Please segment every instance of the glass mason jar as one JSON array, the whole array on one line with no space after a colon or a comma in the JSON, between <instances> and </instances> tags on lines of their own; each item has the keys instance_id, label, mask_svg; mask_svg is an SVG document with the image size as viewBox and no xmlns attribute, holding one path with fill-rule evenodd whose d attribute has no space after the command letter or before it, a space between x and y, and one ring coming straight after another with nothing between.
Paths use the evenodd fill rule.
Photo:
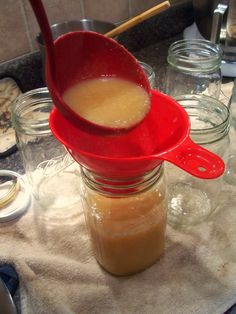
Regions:
<instances>
[{"instance_id":1,"label":"glass mason jar","mask_svg":"<svg viewBox=\"0 0 236 314\"><path fill-rule=\"evenodd\" d=\"M224 179L228 184L232 185L236 185L236 144L235 146L236 138L236 79L235 79L229 104L230 116L230 126L231 124L230 133L230 139L231 143L229 152L229 156L227 161L225 174L224 175Z\"/></svg>"},{"instance_id":2,"label":"glass mason jar","mask_svg":"<svg viewBox=\"0 0 236 314\"><path fill-rule=\"evenodd\" d=\"M153 68L148 64L144 62L140 61L138 61L139 64L142 68L147 76L148 79L150 83L151 89L155 89L156 88L155 73Z\"/></svg>"},{"instance_id":3,"label":"glass mason jar","mask_svg":"<svg viewBox=\"0 0 236 314\"><path fill-rule=\"evenodd\" d=\"M223 200L224 195L222 190L223 176L215 179L203 180L192 176L171 164L166 165L168 192L168 223L175 227L184 227L198 223L206 219L217 207ZM190 117L191 125L190 136L192 140L221 157L225 162L227 161L229 145L229 110L223 103L211 97L200 95L188 95L175 98L185 109Z\"/></svg>"},{"instance_id":4,"label":"glass mason jar","mask_svg":"<svg viewBox=\"0 0 236 314\"><path fill-rule=\"evenodd\" d=\"M49 115L52 108L52 102L47 88L40 88L28 92L19 96L13 105L12 112L12 120L16 133L17 145L21 154L22 160L26 175L34 197L39 203L45 207L56 208L62 208L70 206L79 201L79 189L75 183L78 177L75 167L76 165L63 146L56 140L51 131L49 125ZM57 184L62 181L64 184Z\"/></svg>"},{"instance_id":5,"label":"glass mason jar","mask_svg":"<svg viewBox=\"0 0 236 314\"><path fill-rule=\"evenodd\" d=\"M190 94L203 94L214 98L219 99L221 87L221 73L220 68L222 55L222 51L217 45L206 40L199 40L179 40L170 45L167 59L168 63L166 77L166 94L167 94L175 98L176 96Z\"/></svg>"},{"instance_id":6,"label":"glass mason jar","mask_svg":"<svg viewBox=\"0 0 236 314\"><path fill-rule=\"evenodd\" d=\"M96 259L102 267L112 274L120 276L132 274L141 271L150 266L158 260L164 252L166 221L166 186L162 166L161 166L140 177L130 178L119 180L101 177L82 167L82 202L86 219L87 226L90 234Z\"/></svg>"}]
</instances>

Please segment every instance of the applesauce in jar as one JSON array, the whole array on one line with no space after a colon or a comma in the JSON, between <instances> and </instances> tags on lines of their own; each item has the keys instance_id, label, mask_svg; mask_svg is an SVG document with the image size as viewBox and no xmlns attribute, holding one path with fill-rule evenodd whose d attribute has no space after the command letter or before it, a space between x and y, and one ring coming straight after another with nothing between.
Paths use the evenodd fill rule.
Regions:
<instances>
[{"instance_id":1,"label":"applesauce in jar","mask_svg":"<svg viewBox=\"0 0 236 314\"><path fill-rule=\"evenodd\" d=\"M133 274L142 271L156 262L162 255L164 251L165 241L166 217L166 194L164 177L162 167L158 167L150 172L138 178L130 178L126 180L115 180L99 177L85 169L82 169L83 186L82 189L82 201L88 229L90 234L95 256L99 264L110 273L119 276Z\"/></svg>"}]
</instances>

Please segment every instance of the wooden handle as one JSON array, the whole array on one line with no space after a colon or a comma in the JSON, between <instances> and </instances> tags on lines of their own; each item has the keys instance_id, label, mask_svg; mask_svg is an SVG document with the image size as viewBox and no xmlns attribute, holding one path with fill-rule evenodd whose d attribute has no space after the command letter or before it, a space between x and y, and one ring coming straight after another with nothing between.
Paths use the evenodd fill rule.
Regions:
<instances>
[{"instance_id":1,"label":"wooden handle","mask_svg":"<svg viewBox=\"0 0 236 314\"><path fill-rule=\"evenodd\" d=\"M161 3L136 16L128 21L113 29L105 34L105 36L110 37L114 37L120 34L130 28L153 16L161 12L170 7L170 5L169 1L165 1Z\"/></svg>"}]
</instances>

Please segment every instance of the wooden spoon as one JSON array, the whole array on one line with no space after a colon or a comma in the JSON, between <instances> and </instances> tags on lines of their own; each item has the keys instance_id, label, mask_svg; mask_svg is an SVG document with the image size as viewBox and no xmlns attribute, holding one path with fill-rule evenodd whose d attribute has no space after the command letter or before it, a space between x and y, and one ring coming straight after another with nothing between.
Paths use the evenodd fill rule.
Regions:
<instances>
[{"instance_id":1,"label":"wooden spoon","mask_svg":"<svg viewBox=\"0 0 236 314\"><path fill-rule=\"evenodd\" d=\"M113 29L105 34L105 36L110 37L114 37L122 33L128 29L133 27L133 26L137 25L142 22L151 17L165 10L170 7L170 5L169 1L165 1L161 3L136 16L124 23Z\"/></svg>"}]
</instances>

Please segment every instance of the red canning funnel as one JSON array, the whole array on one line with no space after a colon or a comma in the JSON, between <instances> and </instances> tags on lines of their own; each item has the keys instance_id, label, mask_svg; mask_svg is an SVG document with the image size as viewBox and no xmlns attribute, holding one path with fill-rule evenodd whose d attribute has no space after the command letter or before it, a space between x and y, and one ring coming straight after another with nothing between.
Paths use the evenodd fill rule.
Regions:
<instances>
[{"instance_id":1,"label":"red canning funnel","mask_svg":"<svg viewBox=\"0 0 236 314\"><path fill-rule=\"evenodd\" d=\"M215 178L224 173L224 162L216 155L196 144L189 138L190 127L190 123L188 115L184 109L174 100L168 96L153 90L151 93L151 107L150 111L142 122L134 128L122 133L111 134L108 136L86 130L79 125L76 127L67 120L63 116L55 107L50 114L50 126L53 133L57 139L61 142L76 161L83 166L102 176L113 178L127 178L141 175L146 172L151 170L159 165L165 160L172 163L193 175L200 178L209 179Z\"/></svg>"}]
</instances>

